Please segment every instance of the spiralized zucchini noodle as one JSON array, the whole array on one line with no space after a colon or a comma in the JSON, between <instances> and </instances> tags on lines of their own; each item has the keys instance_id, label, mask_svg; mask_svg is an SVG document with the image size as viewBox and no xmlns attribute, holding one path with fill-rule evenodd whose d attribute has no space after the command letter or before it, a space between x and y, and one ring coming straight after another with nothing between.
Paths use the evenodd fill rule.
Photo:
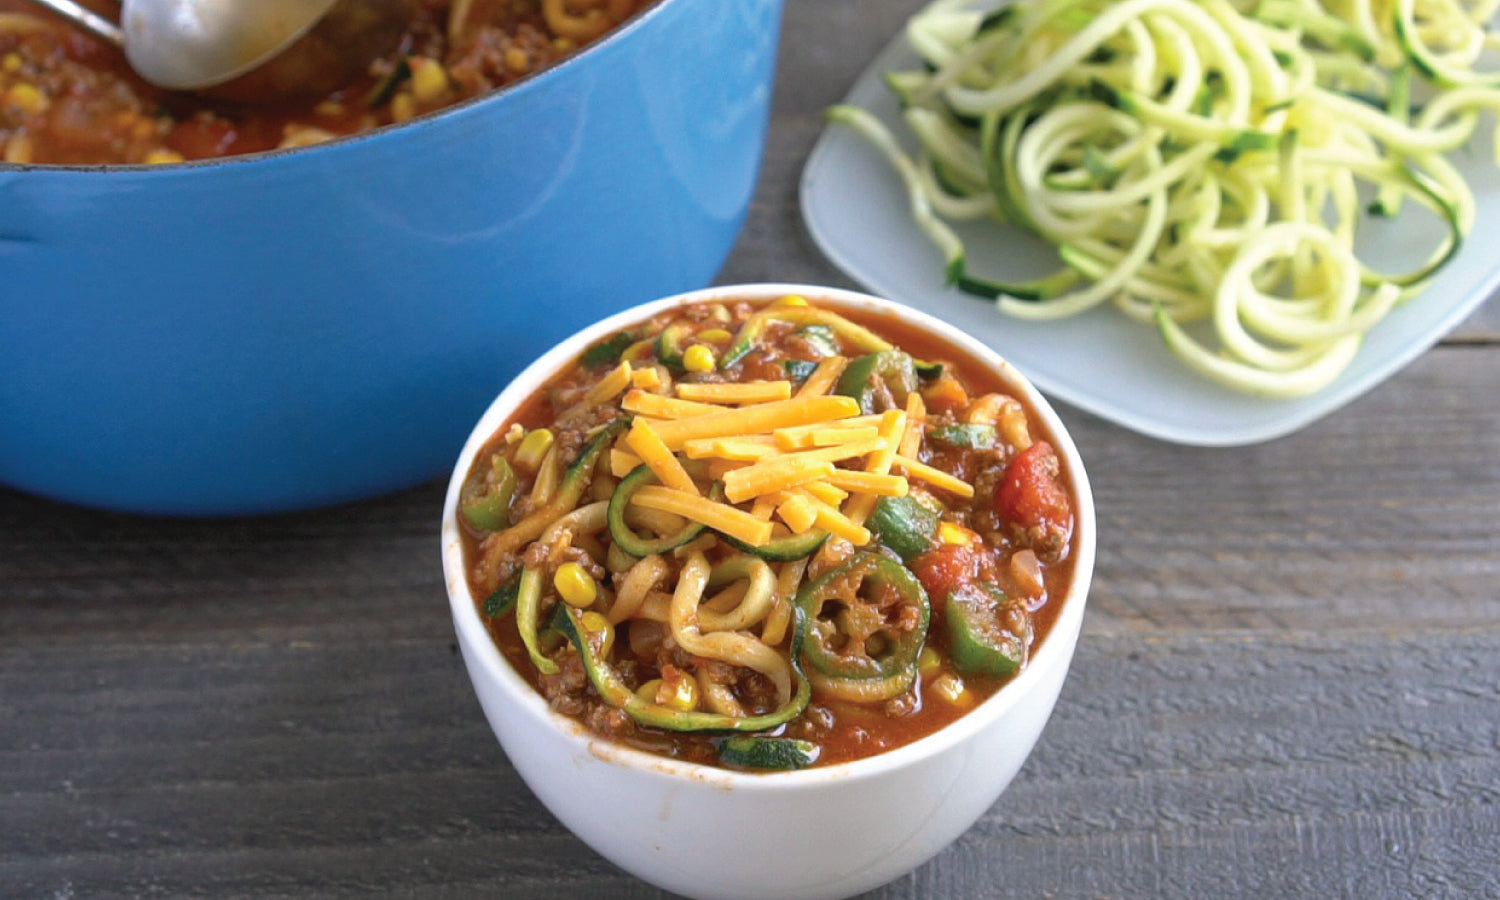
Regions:
<instances>
[{"instance_id":1,"label":"spiralized zucchini noodle","mask_svg":"<svg viewBox=\"0 0 1500 900\"><path fill-rule=\"evenodd\" d=\"M829 109L829 118L863 136L888 159L902 180L915 224L944 255L947 280L962 291L988 298L1006 315L1035 320L1057 319L1108 305L1158 331L1166 347L1195 372L1236 390L1274 397L1303 397L1327 387L1353 360L1367 332L1410 298L1455 254L1474 224L1475 195L1448 157L1471 144L1482 115L1500 110L1500 69L1488 69L1500 38L1489 26L1499 0L1022 0L1012 3L936 0L909 20L905 35L922 68L886 73L886 84L899 100L902 137L869 110L845 103ZM1059 264L1051 275L1022 282L1000 282L970 270L957 223L994 220L1037 234L1056 247ZM1405 219L1441 237L1409 271L1392 271L1361 252L1356 235L1370 216Z\"/></svg>"}]
</instances>

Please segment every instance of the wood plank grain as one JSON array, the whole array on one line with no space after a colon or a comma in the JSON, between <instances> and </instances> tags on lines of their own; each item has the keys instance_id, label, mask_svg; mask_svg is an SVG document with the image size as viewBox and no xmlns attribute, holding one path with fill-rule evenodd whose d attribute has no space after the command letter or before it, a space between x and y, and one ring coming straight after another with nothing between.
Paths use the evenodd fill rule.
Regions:
<instances>
[{"instance_id":1,"label":"wood plank grain","mask_svg":"<svg viewBox=\"0 0 1500 900\"><path fill-rule=\"evenodd\" d=\"M82 896L121 888L172 895L269 896L290 888L316 895L461 890L465 885L503 884L525 897L608 886L612 896L653 896L569 837L524 788L485 728L450 647L445 642L389 640L313 648L277 643L142 649L104 645L87 656L61 648L7 649L0 658L8 707L0 758L1 894L18 897L70 889ZM1498 887L1496 808L1500 807L1499 630L1422 628L1405 635L1177 631L1157 636L1087 633L1051 725L1013 788L953 848L908 878L871 896L995 896L975 890L1000 882L1012 896L1482 896ZM69 708L45 694L28 701L28 689L47 685L74 698Z\"/></svg>"},{"instance_id":2,"label":"wood plank grain","mask_svg":"<svg viewBox=\"0 0 1500 900\"><path fill-rule=\"evenodd\" d=\"M1495 585L1500 583L1500 406L1492 397L1500 380L1500 353L1463 347L1436 349L1384 386L1299 434L1245 448L1200 449L1159 444L1075 411L1065 412L1093 481L1100 520L1100 568L1093 603L1094 621L1109 629L1339 627L1400 630L1414 619L1445 625L1496 624Z\"/></svg>"},{"instance_id":3,"label":"wood plank grain","mask_svg":"<svg viewBox=\"0 0 1500 900\"><path fill-rule=\"evenodd\" d=\"M1375 633L1360 641L1311 633L1169 637L1143 642L1129 635L1086 638L1050 726L1017 783L949 855L965 855L962 866L931 866L912 877L922 886L912 896L949 896L947 890L1001 882L1012 896L1291 897L1491 897L1500 886L1493 860L1500 857L1494 810L1500 797L1500 736L1493 717L1500 700L1500 679L1493 666L1500 644L1494 628L1484 631L1426 629L1395 642Z\"/></svg>"}]
</instances>

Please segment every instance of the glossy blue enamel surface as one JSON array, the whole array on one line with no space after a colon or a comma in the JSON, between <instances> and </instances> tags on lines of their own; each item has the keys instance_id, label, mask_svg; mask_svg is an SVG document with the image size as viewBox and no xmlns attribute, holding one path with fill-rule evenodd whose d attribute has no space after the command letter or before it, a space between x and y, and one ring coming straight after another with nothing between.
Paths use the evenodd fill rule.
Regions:
<instances>
[{"instance_id":1,"label":"glossy blue enamel surface","mask_svg":"<svg viewBox=\"0 0 1500 900\"><path fill-rule=\"evenodd\" d=\"M197 165L98 171L0 166L0 483L73 502L136 512L212 516L292 510L363 498L439 476L450 467L471 424L507 380L557 340L611 311L710 283L738 233L756 181L769 109L781 0L669 0L575 59L491 97L395 129L294 152Z\"/></svg>"}]
</instances>

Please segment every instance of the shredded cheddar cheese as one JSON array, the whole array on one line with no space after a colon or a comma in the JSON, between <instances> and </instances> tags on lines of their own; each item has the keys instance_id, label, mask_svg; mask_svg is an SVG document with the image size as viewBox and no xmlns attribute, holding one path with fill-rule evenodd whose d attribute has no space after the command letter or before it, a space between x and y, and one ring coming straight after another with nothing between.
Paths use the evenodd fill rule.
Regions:
<instances>
[{"instance_id":1,"label":"shredded cheddar cheese","mask_svg":"<svg viewBox=\"0 0 1500 900\"><path fill-rule=\"evenodd\" d=\"M739 502L827 478L832 474L834 467L831 461L820 459L807 459L801 455L776 457L726 473L723 478L726 498L732 502Z\"/></svg>"},{"instance_id":2,"label":"shredded cheddar cheese","mask_svg":"<svg viewBox=\"0 0 1500 900\"><path fill-rule=\"evenodd\" d=\"M847 492L831 484L830 480L833 476L833 472L830 472L827 478L810 482L801 486L801 490L809 496L836 507L842 503L848 496Z\"/></svg>"},{"instance_id":3,"label":"shredded cheddar cheese","mask_svg":"<svg viewBox=\"0 0 1500 900\"><path fill-rule=\"evenodd\" d=\"M610 473L617 478L621 478L642 464L641 457L627 450L617 447L612 447L609 452L608 460Z\"/></svg>"},{"instance_id":4,"label":"shredded cheddar cheese","mask_svg":"<svg viewBox=\"0 0 1500 900\"><path fill-rule=\"evenodd\" d=\"M669 448L680 449L686 441L697 438L722 437L739 434L768 433L779 427L810 424L848 417L860 411L854 398L839 396L805 397L754 405L665 422L658 426L659 435Z\"/></svg>"},{"instance_id":5,"label":"shredded cheddar cheese","mask_svg":"<svg viewBox=\"0 0 1500 900\"><path fill-rule=\"evenodd\" d=\"M905 471L909 477L913 477L965 498L971 498L974 494L973 486L941 470L897 454L894 459L895 465Z\"/></svg>"},{"instance_id":6,"label":"shredded cheddar cheese","mask_svg":"<svg viewBox=\"0 0 1500 900\"><path fill-rule=\"evenodd\" d=\"M877 436L853 440L845 443L809 450L787 455L794 458L836 462L891 449L891 441L884 436Z\"/></svg>"},{"instance_id":7,"label":"shredded cheddar cheese","mask_svg":"<svg viewBox=\"0 0 1500 900\"><path fill-rule=\"evenodd\" d=\"M815 445L813 441L813 434L830 430L844 430L872 426L879 427L882 417L878 415L858 415L827 422L816 422L808 425L783 427L775 429L772 434L778 446L785 450L804 449Z\"/></svg>"},{"instance_id":8,"label":"shredded cheddar cheese","mask_svg":"<svg viewBox=\"0 0 1500 900\"><path fill-rule=\"evenodd\" d=\"M835 356L820 362L798 391L796 397L809 397L826 395L830 392L848 363L847 357Z\"/></svg>"},{"instance_id":9,"label":"shredded cheddar cheese","mask_svg":"<svg viewBox=\"0 0 1500 900\"><path fill-rule=\"evenodd\" d=\"M634 503L643 507L676 514L753 545L761 545L769 541L772 533L772 523L757 518L752 514L732 506L697 495L675 490L661 485L648 485L638 489L632 499Z\"/></svg>"},{"instance_id":10,"label":"shredded cheddar cheese","mask_svg":"<svg viewBox=\"0 0 1500 900\"><path fill-rule=\"evenodd\" d=\"M827 480L828 484L852 493L871 494L878 496L905 496L908 492L909 486L906 478L896 475L880 474L839 468Z\"/></svg>"},{"instance_id":11,"label":"shredded cheddar cheese","mask_svg":"<svg viewBox=\"0 0 1500 900\"><path fill-rule=\"evenodd\" d=\"M707 383L686 382L677 384L675 389L678 397L686 400L725 404L740 404L761 403L789 399L791 395L790 381L767 381Z\"/></svg>"},{"instance_id":12,"label":"shredded cheddar cheese","mask_svg":"<svg viewBox=\"0 0 1500 900\"><path fill-rule=\"evenodd\" d=\"M925 429L926 417L926 408L921 394L913 390L908 396L906 407L906 424L896 452L903 457L914 458L919 453Z\"/></svg>"},{"instance_id":13,"label":"shredded cheddar cheese","mask_svg":"<svg viewBox=\"0 0 1500 900\"><path fill-rule=\"evenodd\" d=\"M625 411L663 419L676 419L728 411L727 407L676 398L638 389L634 389L626 393L620 405Z\"/></svg>"},{"instance_id":14,"label":"shredded cheddar cheese","mask_svg":"<svg viewBox=\"0 0 1500 900\"><path fill-rule=\"evenodd\" d=\"M811 529L816 522L816 513L808 497L800 492L783 496L776 508L777 514L782 520L794 533L801 534Z\"/></svg>"},{"instance_id":15,"label":"shredded cheddar cheese","mask_svg":"<svg viewBox=\"0 0 1500 900\"><path fill-rule=\"evenodd\" d=\"M660 373L656 367L634 369L631 373L631 387L641 389L650 390L662 387L663 384Z\"/></svg>"},{"instance_id":16,"label":"shredded cheddar cheese","mask_svg":"<svg viewBox=\"0 0 1500 900\"><path fill-rule=\"evenodd\" d=\"M646 420L637 418L624 437L625 442L653 472L663 485L691 494L698 495L699 491L692 478Z\"/></svg>"},{"instance_id":17,"label":"shredded cheddar cheese","mask_svg":"<svg viewBox=\"0 0 1500 900\"><path fill-rule=\"evenodd\" d=\"M847 516L831 505L815 497L807 496L808 503L814 511L816 524L820 527L849 541L856 546L863 546L871 540L871 533L860 524L854 522Z\"/></svg>"},{"instance_id":18,"label":"shredded cheddar cheese","mask_svg":"<svg viewBox=\"0 0 1500 900\"><path fill-rule=\"evenodd\" d=\"M636 418L609 453L609 470L618 478L645 463L661 484L640 487L630 501L644 513L668 513L703 524L751 545L763 545L777 533L803 534L818 528L861 546L873 539L865 523L880 497L907 495L914 480L962 496L973 496L972 486L919 460L928 414L920 393L910 392L905 407L875 414L862 413L855 399L830 393L849 361L841 356L823 360L794 394L790 381L663 383L623 364L594 389L600 394L619 395L621 407ZM722 483L722 492L707 496L713 482Z\"/></svg>"},{"instance_id":19,"label":"shredded cheddar cheese","mask_svg":"<svg viewBox=\"0 0 1500 900\"><path fill-rule=\"evenodd\" d=\"M683 452L691 459L700 459L714 457L737 460L754 461L776 453L777 449L773 438L765 435L742 435L718 438L709 438L689 440L684 443Z\"/></svg>"},{"instance_id":20,"label":"shredded cheddar cheese","mask_svg":"<svg viewBox=\"0 0 1500 900\"><path fill-rule=\"evenodd\" d=\"M763 495L754 499L750 512L756 519L769 520L775 513L778 500L774 495Z\"/></svg>"},{"instance_id":21,"label":"shredded cheddar cheese","mask_svg":"<svg viewBox=\"0 0 1500 900\"><path fill-rule=\"evenodd\" d=\"M906 418L904 411L891 410L881 414L880 433L887 441L887 447L870 454L866 459L864 471L871 474L884 475L889 474L895 455L895 449L900 437L905 432ZM854 524L862 526L878 500L878 496L871 494L857 494L850 502L845 512Z\"/></svg>"},{"instance_id":22,"label":"shredded cheddar cheese","mask_svg":"<svg viewBox=\"0 0 1500 900\"><path fill-rule=\"evenodd\" d=\"M587 407L594 407L612 400L630 386L632 377L632 368L629 362L622 360L617 367L610 372L587 392L582 400Z\"/></svg>"}]
</instances>

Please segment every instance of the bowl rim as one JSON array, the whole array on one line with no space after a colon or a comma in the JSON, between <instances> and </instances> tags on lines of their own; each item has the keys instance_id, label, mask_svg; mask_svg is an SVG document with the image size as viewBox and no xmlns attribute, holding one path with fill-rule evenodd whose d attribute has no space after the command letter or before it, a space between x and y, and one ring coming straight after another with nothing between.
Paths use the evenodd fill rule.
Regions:
<instances>
[{"instance_id":1,"label":"bowl rim","mask_svg":"<svg viewBox=\"0 0 1500 900\"><path fill-rule=\"evenodd\" d=\"M1091 485L1078 448L1057 413L1036 387L994 350L940 319L892 300L849 289L799 283L761 282L714 286L680 293L626 308L572 334L534 360L507 385L483 413L461 449L446 489L441 527L442 560L450 608L470 669L475 666L522 711L598 760L647 774L738 789L789 790L814 784L875 778L958 747L1008 713L1054 666L1069 667L1091 587L1096 551L1096 517ZM479 615L477 602L469 590L456 515L459 493L477 453L518 406L542 384L596 340L678 305L725 300L765 302L786 294L802 294L815 304L871 309L894 316L962 349L997 372L1010 388L1019 391L1048 432L1048 438L1065 463L1074 487L1076 551L1073 577L1056 620L1024 669L987 699L937 731L910 743L861 759L793 771L747 772L662 757L599 737L574 720L553 711L542 696L509 663L495 645Z\"/></svg>"},{"instance_id":2,"label":"bowl rim","mask_svg":"<svg viewBox=\"0 0 1500 900\"><path fill-rule=\"evenodd\" d=\"M180 172L186 170L250 165L291 156L305 156L374 140L393 134L430 127L435 121L462 116L470 108L499 100L503 96L538 89L535 85L558 78L644 27L646 22L656 18L664 8L685 0L650 0L649 4L616 27L553 65L527 74L516 80L454 103L423 113L401 122L396 122L306 145L283 147L229 156L161 163L13 163L0 160L0 173L11 171L63 172L96 175L117 172Z\"/></svg>"}]
</instances>

